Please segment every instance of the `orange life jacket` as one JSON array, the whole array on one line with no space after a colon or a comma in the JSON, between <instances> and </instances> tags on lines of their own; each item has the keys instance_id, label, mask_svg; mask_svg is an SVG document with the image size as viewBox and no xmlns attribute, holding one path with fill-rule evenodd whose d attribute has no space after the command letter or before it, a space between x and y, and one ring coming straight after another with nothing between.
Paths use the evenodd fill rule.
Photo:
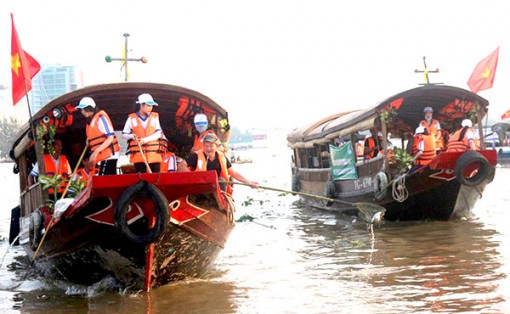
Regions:
<instances>
[{"instance_id":1,"label":"orange life jacket","mask_svg":"<svg viewBox=\"0 0 510 314\"><path fill-rule=\"evenodd\" d=\"M87 137L90 149L94 151L108 138L99 128L98 124L101 117L103 117L113 126L109 117L103 109L94 115L90 123L87 125L86 130ZM120 152L120 148L115 134L113 134L114 139L109 147L102 150L97 156L94 162L98 163L109 158L115 154L115 152Z\"/></svg>"},{"instance_id":2,"label":"orange life jacket","mask_svg":"<svg viewBox=\"0 0 510 314\"><path fill-rule=\"evenodd\" d=\"M160 172L164 173L168 172L168 169L169 163L172 159L173 156L173 167L175 170L173 171L177 171L176 155L174 153L170 152L166 152L166 153L162 155L162 160L160 168Z\"/></svg>"},{"instance_id":3,"label":"orange life jacket","mask_svg":"<svg viewBox=\"0 0 510 314\"><path fill-rule=\"evenodd\" d=\"M217 136L215 132L212 130L207 130L202 133L198 135L195 135L193 147L197 149L198 150L202 150L204 149L204 145L203 140L207 134L212 134L216 136Z\"/></svg>"},{"instance_id":4,"label":"orange life jacket","mask_svg":"<svg viewBox=\"0 0 510 314\"><path fill-rule=\"evenodd\" d=\"M420 124L424 126L427 131L428 135L433 135L434 137L439 136L436 140L436 149L444 150L444 145L442 135L442 131L438 128L439 124L438 120L434 119L432 119L430 124L429 126L428 122L424 119L420 121Z\"/></svg>"},{"instance_id":5,"label":"orange life jacket","mask_svg":"<svg viewBox=\"0 0 510 314\"><path fill-rule=\"evenodd\" d=\"M375 148L376 146L375 139L371 137L367 138L365 140L366 143L368 140L368 146L366 145L364 145L364 147L366 146L369 148ZM366 159L370 159L374 157L375 157L375 150L371 150L373 151L367 152L368 153L364 154L364 158Z\"/></svg>"},{"instance_id":6,"label":"orange life jacket","mask_svg":"<svg viewBox=\"0 0 510 314\"><path fill-rule=\"evenodd\" d=\"M146 129L142 126L142 122L136 113L129 114L129 119L132 119L132 130L135 135L140 139L151 135L155 133L156 131L152 121L159 118L159 113L153 112L149 115ZM143 153L148 163L161 163L162 159L160 148L160 142L159 140L160 139L148 142L141 145ZM128 154L130 154L130 163L137 163L144 162L143 156L138 147L138 145L135 140L128 140Z\"/></svg>"},{"instance_id":7,"label":"orange life jacket","mask_svg":"<svg viewBox=\"0 0 510 314\"><path fill-rule=\"evenodd\" d=\"M467 131L470 130L474 133L474 129L466 127L464 127L458 130L451 136L447 146L447 152L461 152L466 151L471 149L469 143L469 141L466 135ZM480 148L479 140L475 135L475 146L478 151Z\"/></svg>"},{"instance_id":8,"label":"orange life jacket","mask_svg":"<svg viewBox=\"0 0 510 314\"><path fill-rule=\"evenodd\" d=\"M78 178L79 182L85 181L85 187L92 176L94 176L97 171L96 167L95 169L94 167L90 173L88 173L86 172L84 168L79 168L76 174Z\"/></svg>"},{"instance_id":9,"label":"orange life jacket","mask_svg":"<svg viewBox=\"0 0 510 314\"><path fill-rule=\"evenodd\" d=\"M419 135L414 135L413 147L412 150L412 155L416 155L419 150L419 143L423 138L424 144L424 148L420 157L416 161L416 165L425 165L429 163L436 155L436 147L435 143L436 143L434 135L427 135L421 134Z\"/></svg>"},{"instance_id":10,"label":"orange life jacket","mask_svg":"<svg viewBox=\"0 0 510 314\"><path fill-rule=\"evenodd\" d=\"M59 168L57 169L55 163L54 165L53 159L51 155L44 155L44 163L45 167L46 175L47 176L61 175L63 178L68 179L69 175L71 174L71 170L67 159L64 155L60 155L60 159ZM62 182L60 186L57 190L57 193L63 193L64 190L67 184L66 182ZM48 193L52 194L54 192L52 188L48 188Z\"/></svg>"},{"instance_id":11,"label":"orange life jacket","mask_svg":"<svg viewBox=\"0 0 510 314\"><path fill-rule=\"evenodd\" d=\"M228 182L229 180L229 175L227 165L227 160L223 152L219 151L216 151L220 165L221 165L221 171L219 176L223 178L224 180ZM207 171L207 160L203 150L201 149L196 152L198 158L197 159L197 165L195 169L195 171ZM230 195L232 195L232 188L230 184L227 184L227 188L226 192Z\"/></svg>"}]
</instances>

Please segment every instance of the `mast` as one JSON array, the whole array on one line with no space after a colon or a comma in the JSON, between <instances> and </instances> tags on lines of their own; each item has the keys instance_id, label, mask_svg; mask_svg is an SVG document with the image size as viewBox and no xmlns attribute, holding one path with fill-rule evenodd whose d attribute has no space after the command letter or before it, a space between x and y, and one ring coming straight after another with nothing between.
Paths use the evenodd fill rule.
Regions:
<instances>
[{"instance_id":1,"label":"mast","mask_svg":"<svg viewBox=\"0 0 510 314\"><path fill-rule=\"evenodd\" d=\"M128 37L130 36L127 32L122 35L125 37L125 41L123 53L123 57L121 58L113 58L109 55L106 56L105 59L106 62L117 61L121 61L123 62L122 66L120 70L124 69L125 77L124 81L127 82L129 77L128 66L128 62L131 61L139 61L145 64L148 60L144 55L140 58L128 58Z\"/></svg>"}]
</instances>

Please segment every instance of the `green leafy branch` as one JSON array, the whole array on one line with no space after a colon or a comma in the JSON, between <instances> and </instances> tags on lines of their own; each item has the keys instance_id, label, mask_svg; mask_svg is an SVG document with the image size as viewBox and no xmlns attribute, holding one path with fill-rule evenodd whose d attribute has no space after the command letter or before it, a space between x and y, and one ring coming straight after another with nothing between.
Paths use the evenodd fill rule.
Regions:
<instances>
[{"instance_id":1,"label":"green leafy branch","mask_svg":"<svg viewBox=\"0 0 510 314\"><path fill-rule=\"evenodd\" d=\"M409 171L408 170L412 168L414 158L412 157L414 156L409 155L406 150L396 147L395 146L393 154L393 157L390 163L395 165L399 172Z\"/></svg>"},{"instance_id":2,"label":"green leafy branch","mask_svg":"<svg viewBox=\"0 0 510 314\"><path fill-rule=\"evenodd\" d=\"M54 150L53 145L54 139L56 132L56 127L52 124L46 124L42 122L40 122L36 127L36 139L41 142L41 147L42 147L44 151L46 151L51 154L54 154Z\"/></svg>"},{"instance_id":3,"label":"green leafy branch","mask_svg":"<svg viewBox=\"0 0 510 314\"><path fill-rule=\"evenodd\" d=\"M42 185L43 190L53 189L53 199L49 201L48 208L49 206L50 212L54 208L54 204L58 197L57 193L58 189L69 181L69 180L65 178L62 175L58 174L56 175L52 175L48 176L44 175L40 175L38 180ZM76 195L85 189L86 185L86 180L76 179L72 180L69 186L67 195L70 198L74 197L70 195Z\"/></svg>"},{"instance_id":4,"label":"green leafy branch","mask_svg":"<svg viewBox=\"0 0 510 314\"><path fill-rule=\"evenodd\" d=\"M392 122L393 117L396 117L398 113L397 112L394 107L391 106L380 111L380 120L385 123L388 124Z\"/></svg>"}]
</instances>

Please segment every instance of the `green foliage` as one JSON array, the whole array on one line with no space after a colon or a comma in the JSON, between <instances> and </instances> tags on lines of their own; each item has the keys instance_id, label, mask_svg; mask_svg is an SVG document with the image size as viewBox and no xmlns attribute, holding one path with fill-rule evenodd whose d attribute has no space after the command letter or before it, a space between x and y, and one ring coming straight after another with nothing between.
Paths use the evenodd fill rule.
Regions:
<instances>
[{"instance_id":1,"label":"green foliage","mask_svg":"<svg viewBox=\"0 0 510 314\"><path fill-rule=\"evenodd\" d=\"M61 186L62 182L67 182L67 180L62 176L58 174L56 175L47 176L45 175L40 175L39 178L39 182L41 183L43 191L44 190L53 189L53 200L49 200L49 202L48 206L51 212L54 206L55 200L57 200L57 191L60 186Z\"/></svg>"},{"instance_id":2,"label":"green foliage","mask_svg":"<svg viewBox=\"0 0 510 314\"><path fill-rule=\"evenodd\" d=\"M4 118L0 120L0 134L3 136L0 136L0 158L8 155L8 152L12 149L12 144L16 138L16 134L17 135L21 127L21 122L15 118L11 117L9 118Z\"/></svg>"},{"instance_id":3,"label":"green foliage","mask_svg":"<svg viewBox=\"0 0 510 314\"><path fill-rule=\"evenodd\" d=\"M248 198L241 204L244 206L249 206L253 204L254 200L254 199L250 197L246 197Z\"/></svg>"},{"instance_id":4,"label":"green foliage","mask_svg":"<svg viewBox=\"0 0 510 314\"><path fill-rule=\"evenodd\" d=\"M56 128L54 125L50 124L50 125L40 122L36 127L36 139L40 142L42 147L44 151L46 151L51 154L54 154L54 150L53 145L54 139L56 132Z\"/></svg>"},{"instance_id":5,"label":"green foliage","mask_svg":"<svg viewBox=\"0 0 510 314\"><path fill-rule=\"evenodd\" d=\"M247 214L243 215L236 220L236 222L251 222L255 219L254 217Z\"/></svg>"},{"instance_id":6,"label":"green foliage","mask_svg":"<svg viewBox=\"0 0 510 314\"><path fill-rule=\"evenodd\" d=\"M409 155L405 149L401 149L395 146L393 154L393 158L391 161L391 163L396 165L397 170L400 172L408 171L412 167L413 163L413 156Z\"/></svg>"},{"instance_id":7,"label":"green foliage","mask_svg":"<svg viewBox=\"0 0 510 314\"><path fill-rule=\"evenodd\" d=\"M393 117L396 117L398 113L397 112L394 107L391 107L390 105L390 107L383 109L380 114L380 120L386 123L386 124L390 124L392 121Z\"/></svg>"},{"instance_id":8,"label":"green foliage","mask_svg":"<svg viewBox=\"0 0 510 314\"><path fill-rule=\"evenodd\" d=\"M85 180L75 179L77 180L72 180L70 185L68 190L73 192L70 194L76 195L78 194L85 189L86 185L86 181Z\"/></svg>"}]
</instances>

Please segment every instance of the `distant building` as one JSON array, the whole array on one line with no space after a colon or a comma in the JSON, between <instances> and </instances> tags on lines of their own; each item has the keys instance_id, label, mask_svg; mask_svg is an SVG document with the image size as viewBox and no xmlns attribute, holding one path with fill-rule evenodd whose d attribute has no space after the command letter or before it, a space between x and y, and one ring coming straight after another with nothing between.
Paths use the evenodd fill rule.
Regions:
<instances>
[{"instance_id":1,"label":"distant building","mask_svg":"<svg viewBox=\"0 0 510 314\"><path fill-rule=\"evenodd\" d=\"M32 79L32 89L30 93L30 102L32 110L32 114L36 113L39 110L47 103L51 100L61 95L75 90L83 86L83 81L81 71L75 66L47 65L43 65L41 71Z\"/></svg>"}]
</instances>

